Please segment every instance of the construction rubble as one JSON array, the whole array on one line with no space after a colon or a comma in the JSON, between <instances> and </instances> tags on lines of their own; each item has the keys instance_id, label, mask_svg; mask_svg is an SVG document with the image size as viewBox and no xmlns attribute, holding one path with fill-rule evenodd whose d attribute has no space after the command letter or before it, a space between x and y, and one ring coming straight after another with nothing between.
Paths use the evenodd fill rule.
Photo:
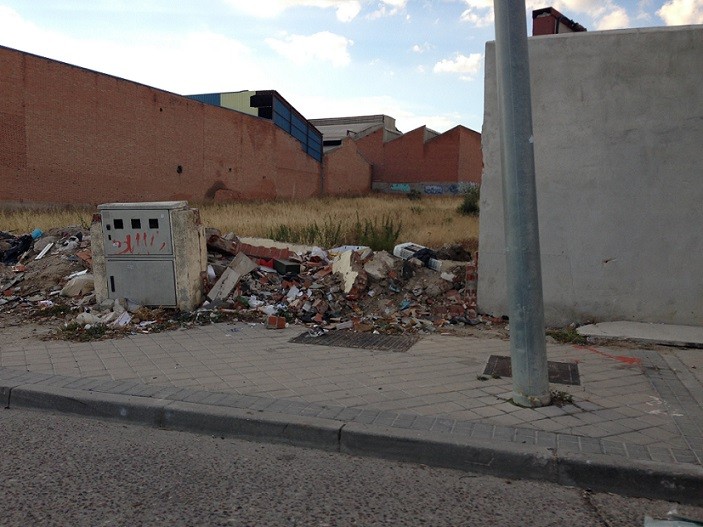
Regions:
<instances>
[{"instance_id":1,"label":"construction rubble","mask_svg":"<svg viewBox=\"0 0 703 527\"><path fill-rule=\"evenodd\" d=\"M89 231L78 226L42 232L36 229L33 233L19 236L0 232L0 320L13 320L3 326L32 322L54 326L46 337L85 340L156 331L222 321L241 321L277 329L293 324L308 328L311 335L338 330L392 334L397 333L451 332L463 328L486 329L502 322L476 313L476 265L470 254L458 244L435 251L410 243L401 244L391 253L355 246L330 248L310 247L295 251L278 243L254 243L211 229L207 230L208 266L203 280L204 300L198 309L187 313L172 309L140 305L130 299L110 299L96 304L93 281Z\"/></svg>"}]
</instances>

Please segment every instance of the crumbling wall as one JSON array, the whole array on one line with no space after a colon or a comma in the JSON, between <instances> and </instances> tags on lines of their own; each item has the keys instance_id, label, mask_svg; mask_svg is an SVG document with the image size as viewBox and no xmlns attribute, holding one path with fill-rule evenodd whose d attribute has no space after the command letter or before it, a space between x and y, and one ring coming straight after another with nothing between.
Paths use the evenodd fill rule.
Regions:
<instances>
[{"instance_id":1,"label":"crumbling wall","mask_svg":"<svg viewBox=\"0 0 703 527\"><path fill-rule=\"evenodd\" d=\"M703 177L703 101L699 77L703 67L703 26L692 26L555 35L529 39L539 222L546 320L549 325L589 321L630 320L703 326ZM494 42L486 47L484 128L482 134L485 164L481 196L478 309L496 315L507 314L505 275L505 254Z\"/></svg>"},{"instance_id":2,"label":"crumbling wall","mask_svg":"<svg viewBox=\"0 0 703 527\"><path fill-rule=\"evenodd\" d=\"M204 104L165 91L0 46L0 181L0 201L26 203L93 203L124 201L152 201L182 199L194 202L235 199L302 198L318 195L320 191L321 164L303 152L298 142L268 120Z\"/></svg>"},{"instance_id":3,"label":"crumbling wall","mask_svg":"<svg viewBox=\"0 0 703 527\"><path fill-rule=\"evenodd\" d=\"M333 196L363 195L371 191L371 166L359 152L356 143L352 140L347 138L342 141L342 145L324 156L323 163L323 194Z\"/></svg>"}]
</instances>

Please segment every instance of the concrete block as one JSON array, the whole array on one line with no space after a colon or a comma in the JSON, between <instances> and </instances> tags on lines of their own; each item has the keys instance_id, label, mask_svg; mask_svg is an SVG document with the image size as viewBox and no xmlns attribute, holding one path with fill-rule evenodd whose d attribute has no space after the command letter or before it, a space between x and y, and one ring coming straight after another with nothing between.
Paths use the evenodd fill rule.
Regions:
<instances>
[{"instance_id":1,"label":"concrete block","mask_svg":"<svg viewBox=\"0 0 703 527\"><path fill-rule=\"evenodd\" d=\"M364 270L367 272L368 276L376 280L381 280L387 277L389 271L395 267L397 260L386 251L380 251L375 253L371 259L364 264Z\"/></svg>"},{"instance_id":2,"label":"concrete block","mask_svg":"<svg viewBox=\"0 0 703 527\"><path fill-rule=\"evenodd\" d=\"M183 402L173 402L167 406L164 416L164 426L173 429L218 434L235 437L243 437L256 440L275 442L316 448L332 451L338 450L338 439L342 423L311 417L275 414L220 406L216 407Z\"/></svg>"},{"instance_id":3,"label":"concrete block","mask_svg":"<svg viewBox=\"0 0 703 527\"><path fill-rule=\"evenodd\" d=\"M300 263L288 260L282 259L274 259L273 263L274 265L274 269L280 274L300 274Z\"/></svg>"},{"instance_id":4,"label":"concrete block","mask_svg":"<svg viewBox=\"0 0 703 527\"><path fill-rule=\"evenodd\" d=\"M257 266L250 258L243 253L238 253L209 292L207 296L210 300L222 300L226 299L242 277L254 270Z\"/></svg>"}]
</instances>

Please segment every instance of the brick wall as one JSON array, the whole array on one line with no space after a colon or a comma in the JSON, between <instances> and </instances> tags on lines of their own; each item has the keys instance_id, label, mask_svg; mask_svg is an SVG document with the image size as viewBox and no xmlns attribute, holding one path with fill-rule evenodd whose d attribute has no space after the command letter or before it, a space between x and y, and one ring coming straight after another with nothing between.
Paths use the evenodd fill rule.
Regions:
<instances>
[{"instance_id":1,"label":"brick wall","mask_svg":"<svg viewBox=\"0 0 703 527\"><path fill-rule=\"evenodd\" d=\"M304 198L319 195L321 190L321 164L303 152L298 142L267 120L197 102L177 95L63 63L0 47L0 181L0 201L26 203L90 203L186 199L193 202L234 199Z\"/></svg>"},{"instance_id":2,"label":"brick wall","mask_svg":"<svg viewBox=\"0 0 703 527\"><path fill-rule=\"evenodd\" d=\"M481 183L482 165L481 134L462 126L458 126L425 142L427 132L426 127L421 127L407 133L400 137L384 143L381 129L356 141L359 150L366 159L373 164L373 183L459 183L464 182Z\"/></svg>"},{"instance_id":3,"label":"brick wall","mask_svg":"<svg viewBox=\"0 0 703 527\"><path fill-rule=\"evenodd\" d=\"M368 193L371 189L371 164L359 153L357 145L352 139L347 138L342 141L342 145L324 156L323 163L323 171L324 175L323 192L326 195L338 196L361 195Z\"/></svg>"}]
</instances>

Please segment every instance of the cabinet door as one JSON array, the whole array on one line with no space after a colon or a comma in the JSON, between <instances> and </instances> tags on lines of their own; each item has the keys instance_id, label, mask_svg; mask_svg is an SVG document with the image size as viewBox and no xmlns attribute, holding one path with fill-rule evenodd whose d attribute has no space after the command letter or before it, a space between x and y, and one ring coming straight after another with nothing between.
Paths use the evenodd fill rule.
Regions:
<instances>
[{"instance_id":1,"label":"cabinet door","mask_svg":"<svg viewBox=\"0 0 703 527\"><path fill-rule=\"evenodd\" d=\"M169 211L165 209L106 209L101 212L104 239L105 255L110 256L160 256L165 257L173 255L172 236Z\"/></svg>"},{"instance_id":2,"label":"cabinet door","mask_svg":"<svg viewBox=\"0 0 703 527\"><path fill-rule=\"evenodd\" d=\"M145 306L156 306L173 307L177 306L175 284L175 268L173 260L150 260L128 259L112 260L108 259L106 263L108 294L108 298L126 298Z\"/></svg>"}]
</instances>

